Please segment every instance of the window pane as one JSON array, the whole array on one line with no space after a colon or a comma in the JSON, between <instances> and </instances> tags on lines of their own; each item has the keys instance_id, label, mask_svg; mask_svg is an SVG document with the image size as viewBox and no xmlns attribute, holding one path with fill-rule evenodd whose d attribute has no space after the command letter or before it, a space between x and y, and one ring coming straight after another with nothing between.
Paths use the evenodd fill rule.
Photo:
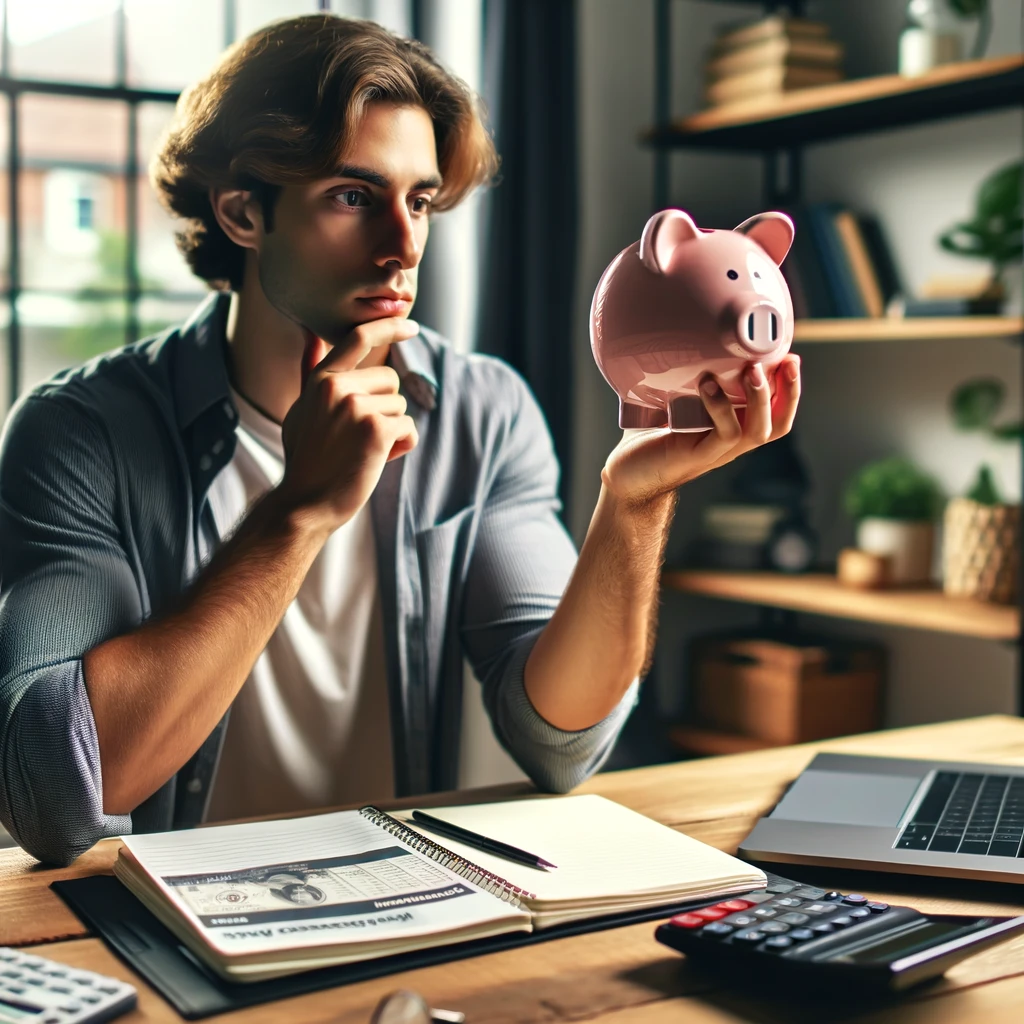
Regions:
<instances>
[{"instance_id":1,"label":"window pane","mask_svg":"<svg viewBox=\"0 0 1024 1024\"><path fill-rule=\"evenodd\" d=\"M7 0L11 64L10 75L37 79L112 84L116 78L115 29L119 0Z\"/></svg>"},{"instance_id":2,"label":"window pane","mask_svg":"<svg viewBox=\"0 0 1024 1024\"><path fill-rule=\"evenodd\" d=\"M8 175L9 101L6 95L0 97L0 289L6 290L9 285L9 222L8 213L9 207L8 194L9 182Z\"/></svg>"},{"instance_id":3,"label":"window pane","mask_svg":"<svg viewBox=\"0 0 1024 1024\"><path fill-rule=\"evenodd\" d=\"M173 5L167 0L125 0L127 27L127 71L129 84L151 88L180 89L207 75L224 45L224 0L174 0Z\"/></svg>"},{"instance_id":4,"label":"window pane","mask_svg":"<svg viewBox=\"0 0 1024 1024\"><path fill-rule=\"evenodd\" d=\"M19 97L19 124L23 167L18 185L23 287L76 292L87 290L124 290L125 284L126 225L125 221L124 168L126 154L127 108L119 102L33 95Z\"/></svg>"},{"instance_id":5,"label":"window pane","mask_svg":"<svg viewBox=\"0 0 1024 1024\"><path fill-rule=\"evenodd\" d=\"M21 374L22 390L30 388L64 368L79 364L100 353L123 345L125 338L126 309L124 300L119 298L86 301L62 295L35 292L22 294L18 301L21 335L22 370Z\"/></svg>"},{"instance_id":6,"label":"window pane","mask_svg":"<svg viewBox=\"0 0 1024 1024\"><path fill-rule=\"evenodd\" d=\"M139 192L139 242L138 265L143 291L178 292L200 295L205 291L205 284L194 277L177 248L174 236L184 223L180 218L172 217L161 204L148 178L147 167L174 112L170 105L153 103L140 105L138 127L140 176L137 185Z\"/></svg>"},{"instance_id":7,"label":"window pane","mask_svg":"<svg viewBox=\"0 0 1024 1024\"><path fill-rule=\"evenodd\" d=\"M138 320L140 327L140 337L154 334L169 326L183 324L191 315L209 293L197 295L194 299L160 296L144 297L138 304Z\"/></svg>"},{"instance_id":8,"label":"window pane","mask_svg":"<svg viewBox=\"0 0 1024 1024\"><path fill-rule=\"evenodd\" d=\"M301 15L317 13L318 9L317 0L237 0L236 29L236 37L242 39L260 27L274 21Z\"/></svg>"}]
</instances>

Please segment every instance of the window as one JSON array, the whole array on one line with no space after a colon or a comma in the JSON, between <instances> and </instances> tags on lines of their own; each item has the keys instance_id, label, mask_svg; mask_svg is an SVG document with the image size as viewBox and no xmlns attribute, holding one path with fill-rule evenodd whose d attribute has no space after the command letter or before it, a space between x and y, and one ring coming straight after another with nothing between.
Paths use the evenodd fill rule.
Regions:
<instances>
[{"instance_id":1,"label":"window","mask_svg":"<svg viewBox=\"0 0 1024 1024\"><path fill-rule=\"evenodd\" d=\"M193 277L174 246L174 225L153 194L145 172L156 141L171 116L180 89L204 74L226 44L270 21L320 10L377 20L397 31L409 32L412 0L51 0L5 0L0 53L0 276L0 421L18 395L56 371L185 319L207 292L202 282Z\"/></svg>"}]
</instances>

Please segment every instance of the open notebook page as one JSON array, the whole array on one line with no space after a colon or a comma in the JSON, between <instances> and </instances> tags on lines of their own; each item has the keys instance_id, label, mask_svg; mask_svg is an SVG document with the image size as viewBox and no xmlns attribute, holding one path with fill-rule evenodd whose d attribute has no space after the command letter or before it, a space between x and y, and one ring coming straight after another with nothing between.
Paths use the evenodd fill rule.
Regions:
<instances>
[{"instance_id":1,"label":"open notebook page","mask_svg":"<svg viewBox=\"0 0 1024 1024\"><path fill-rule=\"evenodd\" d=\"M466 937L497 924L499 931L529 929L529 916L406 846L353 810L288 820L259 822L127 837L123 840L145 873L147 885L157 892L184 914L194 932L223 957L258 959L269 953L329 946L357 947L360 959L367 955L367 943L392 951L423 946L414 939L445 934ZM143 879L122 862L114 872L137 893Z\"/></svg>"},{"instance_id":2,"label":"open notebook page","mask_svg":"<svg viewBox=\"0 0 1024 1024\"><path fill-rule=\"evenodd\" d=\"M431 809L434 816L541 856L557 865L557 870L549 871L528 867L418 828L405 810L393 814L437 843L536 895L525 903L531 909L607 906L615 909L704 895L750 890L763 883L765 876L756 868L616 803L596 795L575 796Z\"/></svg>"}]
</instances>

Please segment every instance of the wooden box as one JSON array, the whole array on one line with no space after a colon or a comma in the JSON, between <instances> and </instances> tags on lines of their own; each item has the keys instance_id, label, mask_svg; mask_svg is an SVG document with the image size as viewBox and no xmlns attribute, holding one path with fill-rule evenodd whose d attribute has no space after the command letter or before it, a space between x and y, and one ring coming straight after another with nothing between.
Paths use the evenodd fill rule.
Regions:
<instances>
[{"instance_id":1,"label":"wooden box","mask_svg":"<svg viewBox=\"0 0 1024 1024\"><path fill-rule=\"evenodd\" d=\"M788 744L879 729L884 669L884 650L877 646L823 638L778 639L758 637L718 636L696 640L691 663L691 720L696 726L754 738L772 744Z\"/></svg>"}]
</instances>

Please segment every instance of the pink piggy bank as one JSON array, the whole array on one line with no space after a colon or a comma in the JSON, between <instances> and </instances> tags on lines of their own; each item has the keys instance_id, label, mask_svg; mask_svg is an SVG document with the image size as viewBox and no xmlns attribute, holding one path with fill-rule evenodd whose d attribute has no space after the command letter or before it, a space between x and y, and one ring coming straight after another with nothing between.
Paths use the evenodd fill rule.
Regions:
<instances>
[{"instance_id":1,"label":"pink piggy bank","mask_svg":"<svg viewBox=\"0 0 1024 1024\"><path fill-rule=\"evenodd\" d=\"M669 427L676 431L706 431L713 426L697 391L703 375L713 373L734 405L742 407L746 399L741 377L747 363L761 362L767 375L789 351L793 336L793 303L779 267L793 242L794 225L782 212L766 212L750 218L731 230L700 229L686 212L668 208L649 218L640 240L619 253L603 273L594 294L591 311L591 343L597 366L620 398L619 425L623 428Z\"/></svg>"}]
</instances>

